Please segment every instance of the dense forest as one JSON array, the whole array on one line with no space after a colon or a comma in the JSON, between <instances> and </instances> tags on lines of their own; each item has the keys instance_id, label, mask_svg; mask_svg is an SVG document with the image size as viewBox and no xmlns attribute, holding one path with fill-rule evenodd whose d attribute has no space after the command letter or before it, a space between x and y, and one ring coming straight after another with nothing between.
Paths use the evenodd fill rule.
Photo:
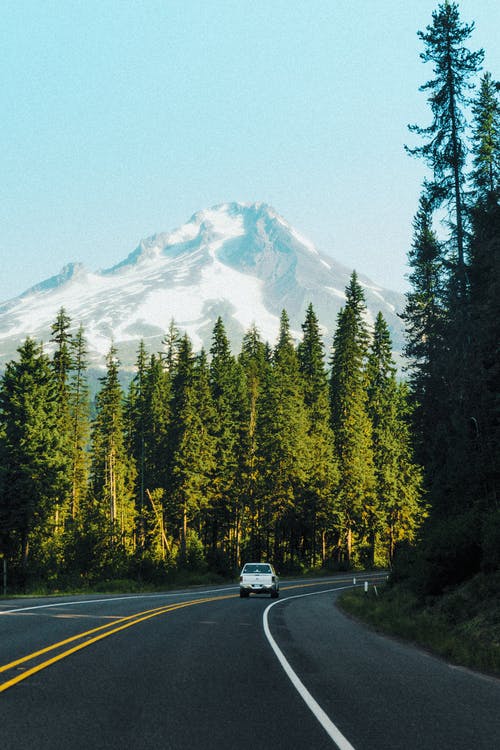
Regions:
<instances>
[{"instance_id":1,"label":"dense forest","mask_svg":"<svg viewBox=\"0 0 500 750\"><path fill-rule=\"evenodd\" d=\"M396 566L397 577L408 579L421 595L436 594L481 572L500 570L500 509L498 491L500 450L499 369L500 273L500 115L498 99L499 83L483 69L484 51L472 52L467 46L475 25L462 23L456 3L440 3L425 31L418 33L424 48L421 58L425 64L431 63L434 77L420 87L427 95L432 117L428 127L409 126L422 144L406 148L410 154L423 160L429 171L414 220L413 244L409 256L411 289L404 314L407 333L408 381L414 407L413 422L417 459L424 469L424 484L430 511L415 550L407 550Z\"/></svg>"},{"instance_id":2,"label":"dense forest","mask_svg":"<svg viewBox=\"0 0 500 750\"><path fill-rule=\"evenodd\" d=\"M412 541L424 514L420 472L413 459L409 426L409 396L407 387L397 381L389 332L381 314L369 336L362 288L353 272L338 321L328 373L318 321L312 305L308 307L301 341L295 347L285 310L281 315L279 337L274 349L262 341L255 327L245 334L238 357L231 353L222 318L215 323L210 352L194 353L190 339L170 323L162 351L150 355L141 343L134 376L126 393L122 390L117 352L111 346L95 400L90 403L83 330L74 331L64 309L53 323L49 357L40 344L28 338L19 349L19 359L8 364L1 383L0 483L1 543L12 573L21 584L37 577L60 586L69 581L91 582L113 577L135 577L156 581L172 570L210 571L231 575L244 559L272 559L282 570L389 563L400 540Z\"/></svg>"},{"instance_id":3,"label":"dense forest","mask_svg":"<svg viewBox=\"0 0 500 750\"><path fill-rule=\"evenodd\" d=\"M419 36L425 49L420 58L432 66L434 78L423 84L431 112L431 124L409 127L417 142L406 149L429 167L415 216L409 259L411 287L403 314L407 334L405 378L397 377L387 325L381 314L368 326L362 287L353 272L329 353L325 353L314 306L307 307L301 341L293 342L286 311L282 311L278 341L273 349L254 327L245 334L240 353L231 353L222 318L215 322L210 351L194 353L190 339L170 323L160 352L149 353L141 343L131 386L122 388L117 350L111 346L95 400L89 394L85 333L60 310L46 346L27 338L5 370L0 383L0 553L7 559L12 580L19 588L40 580L54 587L92 583L118 577L160 582L172 571L212 572L231 576L244 559L270 558L282 571L391 564L395 581L407 580L419 592L435 594L480 572L500 570L499 440L500 160L499 83L483 69L484 51L471 52L466 45L475 27L461 22L457 4L446 1L433 14L431 23Z\"/></svg>"}]
</instances>

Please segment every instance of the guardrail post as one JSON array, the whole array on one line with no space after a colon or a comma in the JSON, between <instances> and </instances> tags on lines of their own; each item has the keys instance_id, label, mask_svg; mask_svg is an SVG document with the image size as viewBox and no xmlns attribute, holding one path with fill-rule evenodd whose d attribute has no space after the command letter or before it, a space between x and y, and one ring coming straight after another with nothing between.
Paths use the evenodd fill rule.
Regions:
<instances>
[{"instance_id":1,"label":"guardrail post","mask_svg":"<svg viewBox=\"0 0 500 750\"><path fill-rule=\"evenodd\" d=\"M365 581L364 584L364 589L365 595L368 591L368 581Z\"/></svg>"}]
</instances>

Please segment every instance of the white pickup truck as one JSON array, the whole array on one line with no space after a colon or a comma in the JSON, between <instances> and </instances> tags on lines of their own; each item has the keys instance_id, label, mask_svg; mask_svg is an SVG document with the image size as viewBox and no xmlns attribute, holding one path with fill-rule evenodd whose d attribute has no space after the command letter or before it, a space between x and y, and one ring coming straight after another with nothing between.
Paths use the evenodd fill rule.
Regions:
<instances>
[{"instance_id":1,"label":"white pickup truck","mask_svg":"<svg viewBox=\"0 0 500 750\"><path fill-rule=\"evenodd\" d=\"M240 597L247 597L252 593L270 593L271 598L277 598L279 595L279 578L271 565L267 563L258 562L260 563L246 563L243 568L240 575Z\"/></svg>"}]
</instances>

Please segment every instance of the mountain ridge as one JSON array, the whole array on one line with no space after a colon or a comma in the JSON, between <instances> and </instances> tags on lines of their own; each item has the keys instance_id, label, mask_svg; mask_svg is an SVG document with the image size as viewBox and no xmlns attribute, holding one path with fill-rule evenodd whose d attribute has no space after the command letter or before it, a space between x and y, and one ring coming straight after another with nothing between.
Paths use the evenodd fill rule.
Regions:
<instances>
[{"instance_id":1,"label":"mountain ridge","mask_svg":"<svg viewBox=\"0 0 500 750\"><path fill-rule=\"evenodd\" d=\"M275 344L281 310L287 309L294 337L299 338L307 304L312 303L322 327L326 347L330 345L351 270L320 251L268 204L231 202L196 212L185 224L169 232L162 232L143 239L122 261L107 269L91 272L81 263L68 263L56 274L0 305L0 364L15 356L15 350L27 335L47 343L50 338L50 326L63 306L75 326L84 325L91 364L100 364L113 341L124 366L133 366L140 338L152 352L161 348L161 341L172 319L180 330L190 334L195 349L209 348L213 326L218 315L223 318L233 350L238 351L242 336L254 323L268 343ZM380 309L389 324L396 353L402 348L402 326L397 314L404 301L402 295L383 288L359 272L358 276L366 295L369 323Z\"/></svg>"}]
</instances>

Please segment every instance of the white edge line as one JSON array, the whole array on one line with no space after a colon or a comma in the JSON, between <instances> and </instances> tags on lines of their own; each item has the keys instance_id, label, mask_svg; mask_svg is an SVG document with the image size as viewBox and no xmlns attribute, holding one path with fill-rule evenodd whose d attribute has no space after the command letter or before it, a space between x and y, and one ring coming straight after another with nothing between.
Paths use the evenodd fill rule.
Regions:
<instances>
[{"instance_id":1,"label":"white edge line","mask_svg":"<svg viewBox=\"0 0 500 750\"><path fill-rule=\"evenodd\" d=\"M271 608L281 603L286 602L292 599L329 593L353 587L353 584L320 592L315 592L287 597L284 599L270 604L263 613L263 626L266 637L285 672L295 688L313 714L340 750L356 750L344 736L313 697L294 671L271 634L268 621L268 613Z\"/></svg>"},{"instance_id":2,"label":"white edge line","mask_svg":"<svg viewBox=\"0 0 500 750\"><path fill-rule=\"evenodd\" d=\"M239 589L239 585L200 591L180 591L167 593L149 594L135 594L118 597L109 596L105 598L97 599L76 600L65 602L57 602L49 604L26 606L28 607L20 607L8 610L0 610L0 615L11 614L40 609L97 603L121 601L135 599L168 598L180 596L192 596L196 594L202 595L212 593L218 593ZM377 576L377 573L370 573L362 577L363 579ZM313 579L309 583L321 583L323 579ZM286 583L300 583L303 581L288 581ZM323 580L324 584L328 583L328 580ZM363 574L358 574L361 579ZM286 597L289 599L297 597Z\"/></svg>"}]
</instances>

